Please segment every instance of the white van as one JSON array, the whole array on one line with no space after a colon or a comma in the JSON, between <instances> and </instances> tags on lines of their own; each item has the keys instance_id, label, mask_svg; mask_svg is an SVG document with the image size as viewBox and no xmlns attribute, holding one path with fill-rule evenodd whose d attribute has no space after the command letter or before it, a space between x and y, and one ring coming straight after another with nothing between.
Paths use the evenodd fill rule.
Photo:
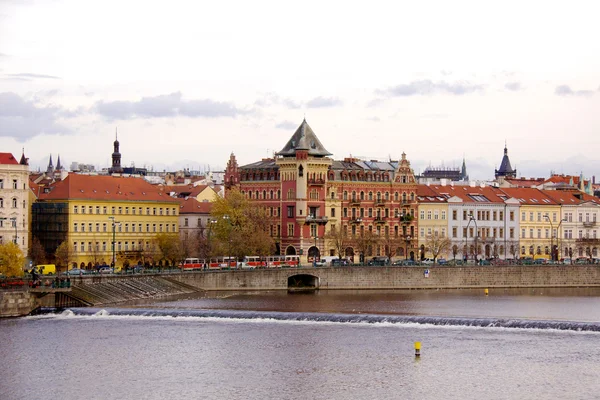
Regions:
<instances>
[{"instance_id":1,"label":"white van","mask_svg":"<svg viewBox=\"0 0 600 400\"><path fill-rule=\"evenodd\" d=\"M336 256L324 256L320 258L322 265L326 266L330 266L332 261L337 259L340 257Z\"/></svg>"}]
</instances>

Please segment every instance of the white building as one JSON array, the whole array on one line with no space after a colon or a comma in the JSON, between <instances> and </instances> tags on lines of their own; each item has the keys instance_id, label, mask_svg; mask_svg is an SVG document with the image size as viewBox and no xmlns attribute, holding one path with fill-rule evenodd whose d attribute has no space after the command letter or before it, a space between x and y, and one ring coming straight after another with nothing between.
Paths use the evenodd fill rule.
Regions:
<instances>
[{"instance_id":1,"label":"white building","mask_svg":"<svg viewBox=\"0 0 600 400\"><path fill-rule=\"evenodd\" d=\"M29 223L30 219L29 176L29 168L27 159L22 155L20 162L10 153L0 153L0 243L5 243L12 241L18 244L26 257L29 247Z\"/></svg>"}]
</instances>

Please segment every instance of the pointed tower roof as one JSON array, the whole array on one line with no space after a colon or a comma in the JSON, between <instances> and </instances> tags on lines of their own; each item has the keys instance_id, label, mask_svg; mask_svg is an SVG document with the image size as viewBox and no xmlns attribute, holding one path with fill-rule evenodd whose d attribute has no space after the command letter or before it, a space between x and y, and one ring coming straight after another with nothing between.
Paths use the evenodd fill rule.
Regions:
<instances>
[{"instance_id":1,"label":"pointed tower roof","mask_svg":"<svg viewBox=\"0 0 600 400\"><path fill-rule=\"evenodd\" d=\"M49 162L47 168L46 173L49 174L54 172L54 168L52 160L52 156L50 153Z\"/></svg>"},{"instance_id":2,"label":"pointed tower roof","mask_svg":"<svg viewBox=\"0 0 600 400\"><path fill-rule=\"evenodd\" d=\"M22 156L20 160L19 164L24 165L28 165L28 158L25 157L24 152L24 147L23 149Z\"/></svg>"},{"instance_id":3,"label":"pointed tower roof","mask_svg":"<svg viewBox=\"0 0 600 400\"><path fill-rule=\"evenodd\" d=\"M332 153L328 152L321 143L312 129L304 119L298 128L281 151L275 154L283 156L295 156L297 150L308 150L308 155L322 157L332 155Z\"/></svg>"},{"instance_id":4,"label":"pointed tower roof","mask_svg":"<svg viewBox=\"0 0 600 400\"><path fill-rule=\"evenodd\" d=\"M505 143L504 153L500 167L500 168L495 171L496 178L500 176L505 177L516 177L516 173L517 173L516 169L513 169L510 162L507 152L507 147Z\"/></svg>"},{"instance_id":5,"label":"pointed tower roof","mask_svg":"<svg viewBox=\"0 0 600 400\"><path fill-rule=\"evenodd\" d=\"M60 155L58 155L57 164L55 170L57 171L62 170L62 168L60 160Z\"/></svg>"}]
</instances>

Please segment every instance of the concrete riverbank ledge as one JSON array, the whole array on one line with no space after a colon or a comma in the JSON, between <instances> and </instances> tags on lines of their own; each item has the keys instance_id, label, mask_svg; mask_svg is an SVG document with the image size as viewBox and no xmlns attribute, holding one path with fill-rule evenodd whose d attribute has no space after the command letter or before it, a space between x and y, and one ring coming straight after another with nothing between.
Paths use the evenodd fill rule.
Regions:
<instances>
[{"instance_id":1,"label":"concrete riverbank ledge","mask_svg":"<svg viewBox=\"0 0 600 400\"><path fill-rule=\"evenodd\" d=\"M171 278L203 290L287 290L293 283L303 279L307 284L319 289L435 289L458 288L516 288L539 287L600 287L600 265L550 265L546 266L532 265L520 266L475 266L453 267L440 266L418 267L340 267L318 268L272 269L245 271L223 271L173 274Z\"/></svg>"}]
</instances>

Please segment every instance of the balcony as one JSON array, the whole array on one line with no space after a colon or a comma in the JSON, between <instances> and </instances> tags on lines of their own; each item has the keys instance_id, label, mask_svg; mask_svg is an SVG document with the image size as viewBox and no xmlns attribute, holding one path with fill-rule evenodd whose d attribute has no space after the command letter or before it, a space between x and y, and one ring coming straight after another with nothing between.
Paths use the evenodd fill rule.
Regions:
<instances>
[{"instance_id":1,"label":"balcony","mask_svg":"<svg viewBox=\"0 0 600 400\"><path fill-rule=\"evenodd\" d=\"M592 221L590 222L583 222L583 226L586 228L592 228L596 226L596 221Z\"/></svg>"},{"instance_id":2,"label":"balcony","mask_svg":"<svg viewBox=\"0 0 600 400\"><path fill-rule=\"evenodd\" d=\"M309 178L308 180L308 184L310 185L317 186L321 186L325 184L325 180L324 179L316 178Z\"/></svg>"},{"instance_id":3,"label":"balcony","mask_svg":"<svg viewBox=\"0 0 600 400\"><path fill-rule=\"evenodd\" d=\"M328 220L328 217L326 216L320 216L308 215L305 220L305 224L311 224L315 223L320 225L324 225L327 224Z\"/></svg>"},{"instance_id":4,"label":"balcony","mask_svg":"<svg viewBox=\"0 0 600 400\"><path fill-rule=\"evenodd\" d=\"M386 202L384 199L376 199L374 202L374 203L376 207L380 207L385 206Z\"/></svg>"},{"instance_id":5,"label":"balcony","mask_svg":"<svg viewBox=\"0 0 600 400\"><path fill-rule=\"evenodd\" d=\"M352 224L359 224L363 222L362 218L352 218L354 219L350 219L349 223Z\"/></svg>"},{"instance_id":6,"label":"balcony","mask_svg":"<svg viewBox=\"0 0 600 400\"><path fill-rule=\"evenodd\" d=\"M353 198L350 200L349 201L349 206L360 206L361 202L359 199Z\"/></svg>"},{"instance_id":7,"label":"balcony","mask_svg":"<svg viewBox=\"0 0 600 400\"><path fill-rule=\"evenodd\" d=\"M386 221L383 217L377 216L379 217L375 217L374 222L376 224L385 224L386 222Z\"/></svg>"}]
</instances>

